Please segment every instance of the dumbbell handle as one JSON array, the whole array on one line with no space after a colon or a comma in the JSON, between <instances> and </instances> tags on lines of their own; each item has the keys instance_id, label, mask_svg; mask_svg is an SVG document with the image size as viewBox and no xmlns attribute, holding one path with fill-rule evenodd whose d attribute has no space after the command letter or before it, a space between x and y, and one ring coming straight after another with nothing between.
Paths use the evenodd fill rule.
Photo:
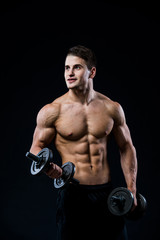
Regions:
<instances>
[{"instance_id":1,"label":"dumbbell handle","mask_svg":"<svg viewBox=\"0 0 160 240\"><path fill-rule=\"evenodd\" d=\"M27 152L26 155L27 158L31 160L37 162L35 163L39 163L41 160L41 158L40 157L35 155L30 152Z\"/></svg>"}]
</instances>

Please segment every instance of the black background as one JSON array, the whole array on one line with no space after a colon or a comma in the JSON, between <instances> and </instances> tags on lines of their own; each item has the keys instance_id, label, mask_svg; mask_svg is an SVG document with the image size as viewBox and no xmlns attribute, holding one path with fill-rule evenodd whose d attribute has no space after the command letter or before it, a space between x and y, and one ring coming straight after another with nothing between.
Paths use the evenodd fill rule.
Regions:
<instances>
[{"instance_id":1,"label":"black background","mask_svg":"<svg viewBox=\"0 0 160 240\"><path fill-rule=\"evenodd\" d=\"M23 239L27 240L38 239L56 239L55 214L55 208L57 192L53 187L53 181L44 175L36 177L30 175L30 162L25 158L25 154L30 148L36 121L36 116L41 107L63 94L67 91L63 75L65 54L69 47L79 44L92 48L95 52L98 61L97 74L94 80L94 88L122 105L137 153L139 163L137 181L137 188L146 198L148 202L148 208L145 216L137 222L126 221L130 240L137 239L159 239L158 230L160 220L159 193L159 158L158 154L159 142L159 104L158 97L159 87L158 83L159 75L159 25L158 5L152 3L144 4L128 3L124 4L101 1L81 1L77 2L64 1L53 2L45 1L5 1L1 6L1 121L1 166L0 170L1 190L1 204L0 235L1 239ZM109 160L111 167L113 182L116 187L125 184L119 163L119 155L115 145L112 141L109 146ZM56 163L61 164L59 156L53 146Z\"/></svg>"}]
</instances>

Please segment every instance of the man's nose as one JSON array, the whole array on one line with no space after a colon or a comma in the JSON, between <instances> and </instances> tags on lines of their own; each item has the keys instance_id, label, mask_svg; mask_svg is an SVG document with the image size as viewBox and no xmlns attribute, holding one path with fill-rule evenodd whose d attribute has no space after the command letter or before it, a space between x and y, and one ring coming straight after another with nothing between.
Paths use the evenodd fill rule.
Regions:
<instances>
[{"instance_id":1,"label":"man's nose","mask_svg":"<svg viewBox=\"0 0 160 240\"><path fill-rule=\"evenodd\" d=\"M74 75L74 71L73 68L70 68L69 72L69 76L73 76Z\"/></svg>"}]
</instances>

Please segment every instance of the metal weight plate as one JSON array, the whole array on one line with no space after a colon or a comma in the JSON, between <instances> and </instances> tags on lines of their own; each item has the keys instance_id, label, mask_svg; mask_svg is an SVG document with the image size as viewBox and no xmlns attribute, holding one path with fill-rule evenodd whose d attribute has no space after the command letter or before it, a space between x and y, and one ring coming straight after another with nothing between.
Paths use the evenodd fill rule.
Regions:
<instances>
[{"instance_id":1,"label":"metal weight plate","mask_svg":"<svg viewBox=\"0 0 160 240\"><path fill-rule=\"evenodd\" d=\"M147 206L147 202L145 198L139 193L137 193L137 205L135 209L131 212L128 214L127 215L127 219L131 220L135 220L134 221L139 219L144 216Z\"/></svg>"},{"instance_id":2,"label":"metal weight plate","mask_svg":"<svg viewBox=\"0 0 160 240\"><path fill-rule=\"evenodd\" d=\"M140 212L144 213L146 210L147 206L147 202L144 196L139 193L137 195L137 202L139 209Z\"/></svg>"},{"instance_id":3,"label":"metal weight plate","mask_svg":"<svg viewBox=\"0 0 160 240\"><path fill-rule=\"evenodd\" d=\"M52 151L51 150L47 148L44 148L36 155L39 156L41 160L37 163L38 162L33 161L31 165L31 174L34 175L40 174L41 172L46 170L47 166L47 162L48 164L53 157Z\"/></svg>"},{"instance_id":4,"label":"metal weight plate","mask_svg":"<svg viewBox=\"0 0 160 240\"><path fill-rule=\"evenodd\" d=\"M120 188L115 188L110 194L108 198L108 208L110 212L114 215L118 216L122 216L128 213L131 209L133 205L134 199L133 200L133 195L128 189L123 187L118 187Z\"/></svg>"},{"instance_id":5,"label":"metal weight plate","mask_svg":"<svg viewBox=\"0 0 160 240\"><path fill-rule=\"evenodd\" d=\"M59 188L63 187L68 183L70 182L73 177L73 176L75 172L75 166L72 162L68 162L64 164L63 164L61 168L62 168L63 172L61 177L56 179L54 179L54 186L55 188Z\"/></svg>"}]
</instances>

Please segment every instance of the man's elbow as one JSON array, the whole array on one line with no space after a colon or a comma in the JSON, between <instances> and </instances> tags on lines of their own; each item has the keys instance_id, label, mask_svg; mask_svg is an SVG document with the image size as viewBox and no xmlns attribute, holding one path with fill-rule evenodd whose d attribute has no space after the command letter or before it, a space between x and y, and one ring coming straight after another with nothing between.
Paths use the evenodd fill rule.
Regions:
<instances>
[{"instance_id":1,"label":"man's elbow","mask_svg":"<svg viewBox=\"0 0 160 240\"><path fill-rule=\"evenodd\" d=\"M123 144L124 145L120 147L120 153L122 154L129 153L133 154L136 158L136 149L134 145L130 142L125 142L127 143Z\"/></svg>"}]
</instances>

